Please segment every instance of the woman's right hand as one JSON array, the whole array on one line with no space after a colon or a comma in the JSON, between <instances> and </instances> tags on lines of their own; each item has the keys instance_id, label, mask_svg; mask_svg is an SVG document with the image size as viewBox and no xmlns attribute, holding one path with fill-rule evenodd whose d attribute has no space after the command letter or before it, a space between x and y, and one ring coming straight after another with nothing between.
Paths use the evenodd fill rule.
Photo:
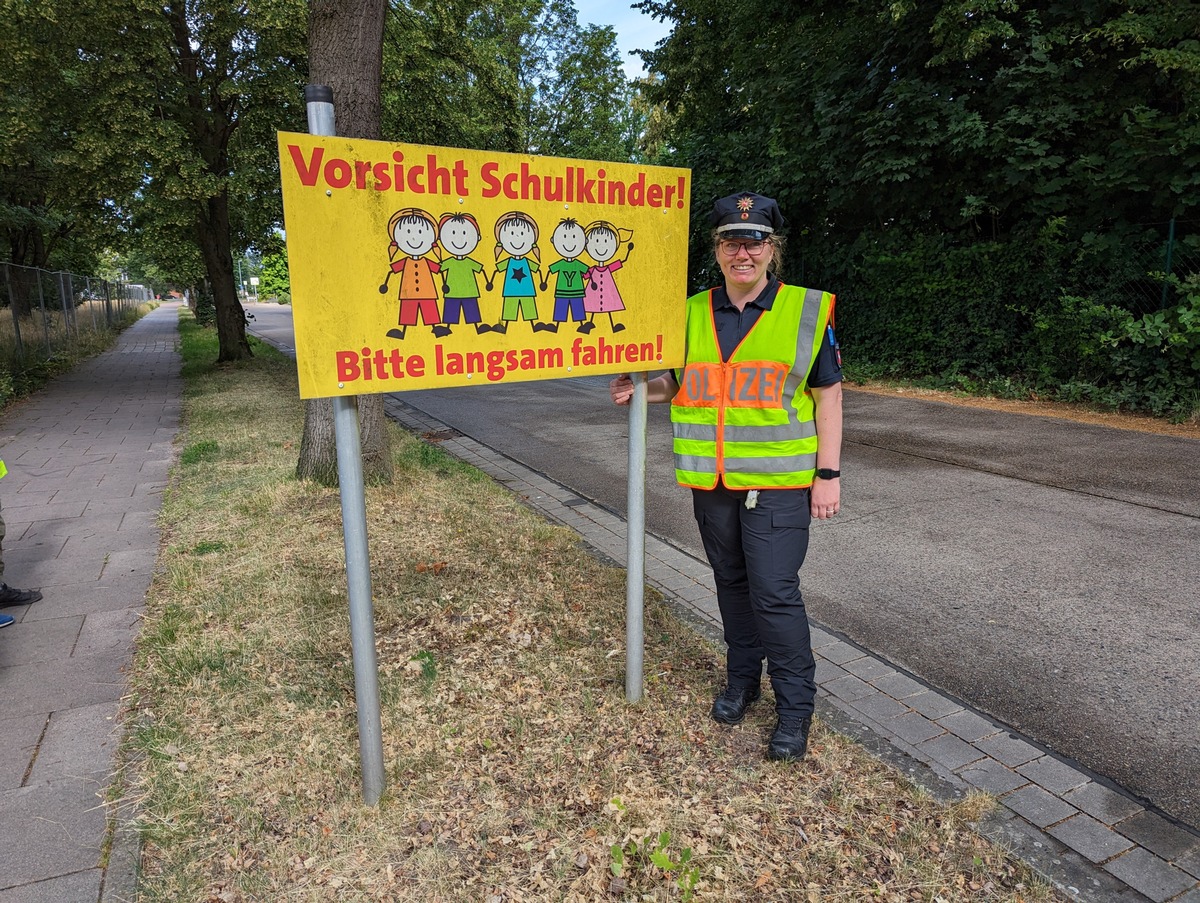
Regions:
<instances>
[{"instance_id":1,"label":"woman's right hand","mask_svg":"<svg viewBox=\"0 0 1200 903\"><path fill-rule=\"evenodd\" d=\"M614 404L619 405L629 405L633 394L633 383L628 374L621 374L612 379L609 384L610 392L610 396Z\"/></svg>"}]
</instances>

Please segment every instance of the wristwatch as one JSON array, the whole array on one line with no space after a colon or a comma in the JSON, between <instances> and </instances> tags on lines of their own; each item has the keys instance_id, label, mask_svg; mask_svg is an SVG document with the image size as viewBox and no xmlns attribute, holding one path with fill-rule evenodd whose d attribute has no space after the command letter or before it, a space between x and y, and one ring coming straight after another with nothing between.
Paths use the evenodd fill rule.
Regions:
<instances>
[{"instance_id":1,"label":"wristwatch","mask_svg":"<svg viewBox=\"0 0 1200 903\"><path fill-rule=\"evenodd\" d=\"M840 470L823 468L815 470L816 477L822 479L827 480L841 477L840 476Z\"/></svg>"}]
</instances>

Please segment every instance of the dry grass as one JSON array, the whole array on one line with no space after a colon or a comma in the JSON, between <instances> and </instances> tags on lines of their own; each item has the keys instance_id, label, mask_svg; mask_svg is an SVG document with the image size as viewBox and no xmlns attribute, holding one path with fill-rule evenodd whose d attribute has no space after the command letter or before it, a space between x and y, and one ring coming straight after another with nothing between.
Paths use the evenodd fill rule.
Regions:
<instances>
[{"instance_id":1,"label":"dry grass","mask_svg":"<svg viewBox=\"0 0 1200 903\"><path fill-rule=\"evenodd\" d=\"M75 344L79 336L108 329L106 305L103 300L89 300L77 305L66 315L61 307L51 305L43 312L36 304L32 313L19 318L15 324L11 310L0 311L0 347L15 346L17 328L25 347L58 350ZM112 300L110 307L115 319L123 319L124 311L136 309L137 303Z\"/></svg>"},{"instance_id":2,"label":"dry grass","mask_svg":"<svg viewBox=\"0 0 1200 903\"><path fill-rule=\"evenodd\" d=\"M990 803L977 797L949 809L819 722L806 761L784 767L762 760L772 706L760 705L740 728L721 728L706 717L721 671L721 655L676 620L661 600L647 600L646 699L636 706L624 702L624 573L589 557L572 532L547 525L499 486L412 436L397 431L395 484L367 491L388 791L377 809L362 806L338 493L293 479L303 411L296 397L293 365L261 350L255 363L190 378L182 459L163 508L164 545L132 678L126 787L140 805L143 901L520 901L524 900L1047 901L1052 892L968 826Z\"/></svg>"},{"instance_id":3,"label":"dry grass","mask_svg":"<svg viewBox=\"0 0 1200 903\"><path fill-rule=\"evenodd\" d=\"M30 393L56 375L68 371L77 363L110 347L119 332L156 306L156 302L112 302L113 324L108 325L103 301L89 301L76 306L69 321L61 309L50 308L44 316L38 309L31 315L14 320L11 309L0 312L0 407Z\"/></svg>"}]
</instances>

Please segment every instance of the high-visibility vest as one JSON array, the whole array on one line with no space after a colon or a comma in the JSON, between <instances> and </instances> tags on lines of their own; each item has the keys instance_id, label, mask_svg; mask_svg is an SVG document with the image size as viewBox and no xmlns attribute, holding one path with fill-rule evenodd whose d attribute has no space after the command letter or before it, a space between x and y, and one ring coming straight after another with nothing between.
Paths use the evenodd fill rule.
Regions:
<instances>
[{"instance_id":1,"label":"high-visibility vest","mask_svg":"<svg viewBox=\"0 0 1200 903\"><path fill-rule=\"evenodd\" d=\"M806 385L836 300L831 293L780 284L771 309L764 311L726 363L722 361L712 308L711 290L688 298L686 312L686 364L680 376L680 389L671 402L676 476L681 486L712 490L720 480L733 489L803 488L811 485L815 476L817 443L813 397Z\"/></svg>"}]
</instances>

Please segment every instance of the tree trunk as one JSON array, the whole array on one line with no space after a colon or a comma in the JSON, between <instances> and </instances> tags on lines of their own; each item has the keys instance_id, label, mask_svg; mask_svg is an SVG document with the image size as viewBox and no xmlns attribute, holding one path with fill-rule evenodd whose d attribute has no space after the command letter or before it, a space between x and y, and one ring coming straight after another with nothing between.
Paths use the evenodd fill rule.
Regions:
<instances>
[{"instance_id":1,"label":"tree trunk","mask_svg":"<svg viewBox=\"0 0 1200 903\"><path fill-rule=\"evenodd\" d=\"M309 67L311 84L328 85L332 90L338 135L372 139L380 138L382 42L387 0L313 0L310 7L309 32ZM308 401L297 469L298 477L314 479L326 485L337 485L337 471L332 402L326 399ZM390 482L393 476L392 462L382 395L367 395L357 397L365 482Z\"/></svg>"},{"instance_id":2,"label":"tree trunk","mask_svg":"<svg viewBox=\"0 0 1200 903\"><path fill-rule=\"evenodd\" d=\"M198 240L213 294L219 347L218 362L238 361L252 357L252 352L247 339L245 314L237 295L232 255L227 191L222 190L219 194L202 202L202 212L198 224Z\"/></svg>"},{"instance_id":3,"label":"tree trunk","mask_svg":"<svg viewBox=\"0 0 1200 903\"><path fill-rule=\"evenodd\" d=\"M48 254L40 226L29 225L13 231L10 235L10 252L9 259L14 266L9 267L12 294L10 304L18 317L28 317L32 312L35 298L39 298L39 282L43 274L39 271L46 268Z\"/></svg>"}]
</instances>

